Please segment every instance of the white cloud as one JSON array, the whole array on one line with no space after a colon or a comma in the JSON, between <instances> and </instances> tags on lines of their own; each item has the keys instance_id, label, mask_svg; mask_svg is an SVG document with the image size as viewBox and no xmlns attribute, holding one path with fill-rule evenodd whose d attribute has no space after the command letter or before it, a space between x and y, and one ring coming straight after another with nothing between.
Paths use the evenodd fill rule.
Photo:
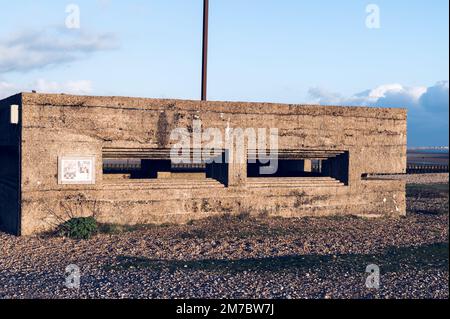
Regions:
<instances>
[{"instance_id":1,"label":"white cloud","mask_svg":"<svg viewBox=\"0 0 450 319\"><path fill-rule=\"evenodd\" d=\"M50 27L43 30L36 30L21 32L10 36L8 39L0 41L0 74L15 71L24 72L49 66L76 61L84 58L96 52L114 49L119 45L114 34L108 33L97 34L93 32L55 27Z\"/></svg>"},{"instance_id":2,"label":"white cloud","mask_svg":"<svg viewBox=\"0 0 450 319\"><path fill-rule=\"evenodd\" d=\"M82 80L78 81L70 81L66 83L67 88L65 89L72 94L88 94L92 93L93 89L92 86L92 82L88 80Z\"/></svg>"},{"instance_id":3,"label":"white cloud","mask_svg":"<svg viewBox=\"0 0 450 319\"><path fill-rule=\"evenodd\" d=\"M435 86L428 88L426 92L422 95L421 95L419 100L420 104L424 109L433 110L436 112L447 112L448 114L449 108L449 81L440 81Z\"/></svg>"},{"instance_id":4,"label":"white cloud","mask_svg":"<svg viewBox=\"0 0 450 319\"><path fill-rule=\"evenodd\" d=\"M408 87L398 84L392 84L382 85L351 96L345 96L332 92L318 88L313 88L308 91L312 102L327 105L371 106L402 108L408 108L409 137L411 145L448 145L449 113L449 81L441 81L430 87L423 86L413 87Z\"/></svg>"},{"instance_id":5,"label":"white cloud","mask_svg":"<svg viewBox=\"0 0 450 319\"><path fill-rule=\"evenodd\" d=\"M389 92L400 92L404 91L404 89L402 85L398 84L389 84L385 85L382 85L374 89L369 91L368 96L368 98L375 99L383 97Z\"/></svg>"},{"instance_id":6,"label":"white cloud","mask_svg":"<svg viewBox=\"0 0 450 319\"><path fill-rule=\"evenodd\" d=\"M24 91L32 92L30 91L35 90L40 93L61 93L70 94L85 95L93 93L93 86L91 81L87 80L67 81L65 82L49 81L45 79L37 79L31 83L21 86L10 83L4 81L0 81L0 99L2 99L12 95Z\"/></svg>"},{"instance_id":7,"label":"white cloud","mask_svg":"<svg viewBox=\"0 0 450 319\"><path fill-rule=\"evenodd\" d=\"M426 111L435 111L439 109L448 111L449 105L449 81L442 81L431 87L422 86L414 87L407 87L400 84L389 84L383 85L349 96L345 96L319 88L313 88L308 91L312 102L324 105L376 106L387 107L399 107L413 109L420 109Z\"/></svg>"},{"instance_id":8,"label":"white cloud","mask_svg":"<svg viewBox=\"0 0 450 319\"><path fill-rule=\"evenodd\" d=\"M18 93L17 88L11 83L10 83L3 81L0 80L0 99L10 96L16 93Z\"/></svg>"},{"instance_id":9,"label":"white cloud","mask_svg":"<svg viewBox=\"0 0 450 319\"><path fill-rule=\"evenodd\" d=\"M92 92L92 82L88 80L70 81L65 82L61 83L53 81L48 81L44 79L37 79L31 86L35 91L42 93L59 93L74 94L78 94L82 95L84 94L88 94Z\"/></svg>"}]
</instances>

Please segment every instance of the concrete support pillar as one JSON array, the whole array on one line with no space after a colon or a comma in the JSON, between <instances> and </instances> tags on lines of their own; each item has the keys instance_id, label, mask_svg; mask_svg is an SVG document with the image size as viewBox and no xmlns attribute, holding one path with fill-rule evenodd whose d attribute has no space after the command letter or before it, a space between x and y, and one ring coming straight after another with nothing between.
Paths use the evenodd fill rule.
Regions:
<instances>
[{"instance_id":1,"label":"concrete support pillar","mask_svg":"<svg viewBox=\"0 0 450 319\"><path fill-rule=\"evenodd\" d=\"M304 159L306 160L303 160L303 172L312 172L312 160L308 159Z\"/></svg>"},{"instance_id":2,"label":"concrete support pillar","mask_svg":"<svg viewBox=\"0 0 450 319\"><path fill-rule=\"evenodd\" d=\"M246 185L247 177L247 151L243 152L235 149L234 152L228 152L227 160L229 160L228 167L228 187L241 187Z\"/></svg>"},{"instance_id":3,"label":"concrete support pillar","mask_svg":"<svg viewBox=\"0 0 450 319\"><path fill-rule=\"evenodd\" d=\"M172 178L172 173L170 172L157 172L157 179L168 179Z\"/></svg>"}]
</instances>

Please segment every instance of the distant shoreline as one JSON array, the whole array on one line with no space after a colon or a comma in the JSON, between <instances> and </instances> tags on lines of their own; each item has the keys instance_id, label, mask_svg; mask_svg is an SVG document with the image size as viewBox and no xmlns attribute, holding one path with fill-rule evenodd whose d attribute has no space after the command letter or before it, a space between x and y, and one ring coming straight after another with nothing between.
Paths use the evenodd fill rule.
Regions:
<instances>
[{"instance_id":1,"label":"distant shoreline","mask_svg":"<svg viewBox=\"0 0 450 319\"><path fill-rule=\"evenodd\" d=\"M407 155L407 160L409 164L416 164L437 165L449 165L449 150L408 150Z\"/></svg>"}]
</instances>

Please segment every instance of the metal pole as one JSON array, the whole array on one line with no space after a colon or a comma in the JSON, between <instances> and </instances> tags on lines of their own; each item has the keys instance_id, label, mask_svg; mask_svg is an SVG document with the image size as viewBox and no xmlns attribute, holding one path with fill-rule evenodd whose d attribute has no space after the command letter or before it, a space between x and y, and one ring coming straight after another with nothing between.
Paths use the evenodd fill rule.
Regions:
<instances>
[{"instance_id":1,"label":"metal pole","mask_svg":"<svg viewBox=\"0 0 450 319\"><path fill-rule=\"evenodd\" d=\"M209 0L204 0L203 19L203 41L202 74L202 79L201 100L206 102L207 98L207 73L208 51L208 40L209 8Z\"/></svg>"}]
</instances>

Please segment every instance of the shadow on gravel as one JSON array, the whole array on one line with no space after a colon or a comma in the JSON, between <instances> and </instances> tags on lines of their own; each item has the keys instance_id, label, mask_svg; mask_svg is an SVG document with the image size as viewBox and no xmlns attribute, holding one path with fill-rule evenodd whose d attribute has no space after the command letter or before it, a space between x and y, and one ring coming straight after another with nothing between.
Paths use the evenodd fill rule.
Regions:
<instances>
[{"instance_id":1,"label":"shadow on gravel","mask_svg":"<svg viewBox=\"0 0 450 319\"><path fill-rule=\"evenodd\" d=\"M273 272L283 271L314 270L352 272L350 271L364 272L366 267L371 264L377 264L384 273L398 271L403 268L424 270L429 269L448 269L449 263L449 243L438 243L424 246L398 248L392 247L379 254L369 255L346 254L342 255L313 255L272 257L257 259L225 260L198 260L192 261L158 260L124 256L118 257L116 264L106 269L122 270L133 269L148 269L160 272L174 272L180 270L200 270L214 272L266 271Z\"/></svg>"},{"instance_id":2,"label":"shadow on gravel","mask_svg":"<svg viewBox=\"0 0 450 319\"><path fill-rule=\"evenodd\" d=\"M449 194L449 184L409 184L406 188L407 197L414 198L422 198L433 199L448 198Z\"/></svg>"},{"instance_id":3,"label":"shadow on gravel","mask_svg":"<svg viewBox=\"0 0 450 319\"><path fill-rule=\"evenodd\" d=\"M409 211L419 215L444 215L448 214L449 202L449 184L412 184L406 186L406 192L407 200L411 202L418 202L427 203L430 205L430 209L423 209L423 205L419 205L420 209L415 209L414 206L416 205L409 205L413 207ZM425 205L426 208L428 205Z\"/></svg>"}]
</instances>

